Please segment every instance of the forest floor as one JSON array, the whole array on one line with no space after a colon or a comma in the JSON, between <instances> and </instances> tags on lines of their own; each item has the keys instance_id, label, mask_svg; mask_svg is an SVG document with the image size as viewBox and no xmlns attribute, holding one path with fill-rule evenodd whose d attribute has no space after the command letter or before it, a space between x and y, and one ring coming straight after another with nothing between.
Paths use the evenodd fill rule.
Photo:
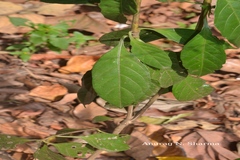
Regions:
<instances>
[{"instance_id":1,"label":"forest floor","mask_svg":"<svg viewBox=\"0 0 240 160\"><path fill-rule=\"evenodd\" d=\"M81 85L81 79L84 73L91 68L100 56L107 52L110 48L96 41L104 34L114 30L119 30L126 26L104 18L97 7L86 5L74 5L48 4L37 1L15 0L1 0L0 5L0 121L0 133L30 138L45 138L54 134L58 131L65 128L84 129L89 134L88 128L99 128L109 132L125 117L124 110L103 108L104 103L101 99L86 105L86 109L77 99L77 91ZM161 96L133 126L128 127L133 138L130 142L132 149L126 152L109 154L105 152L99 159L103 160L118 159L127 160L131 157L138 160L145 159L156 159L156 157L184 156L201 160L231 160L240 158L240 61L240 49L230 49L226 50L227 61L223 68L211 74L202 77L215 89L213 93L204 98L188 102L178 102L170 92ZM76 20L70 28L97 39L90 41L79 49L71 46L59 54L50 50L31 55L29 62L24 62L16 56L12 56L5 48L13 43L21 42L24 34L30 31L27 27L14 27L6 16L27 18L33 22L55 25L61 21ZM194 28L200 13L200 5L191 3L160 3L156 1L143 0L140 22L143 27L166 28ZM0 160L28 160L33 159L32 155L38 148L34 145L22 145L11 151L0 150ZM176 51L180 50L179 46L174 46L169 42L160 40L151 42L163 48L170 48ZM117 119L113 121L94 123L94 116L107 116ZM211 15L209 22L215 35L222 38L213 25L213 19ZM144 146L144 142L158 143L160 145ZM175 143L182 145L171 145ZM157 118L152 121L152 117Z\"/></svg>"}]
</instances>

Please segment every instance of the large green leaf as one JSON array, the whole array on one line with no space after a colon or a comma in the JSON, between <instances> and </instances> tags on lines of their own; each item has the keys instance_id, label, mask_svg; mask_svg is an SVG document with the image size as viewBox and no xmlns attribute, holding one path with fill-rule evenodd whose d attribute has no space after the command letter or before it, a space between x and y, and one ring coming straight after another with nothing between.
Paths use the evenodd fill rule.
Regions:
<instances>
[{"instance_id":1,"label":"large green leaf","mask_svg":"<svg viewBox=\"0 0 240 160\"><path fill-rule=\"evenodd\" d=\"M212 36L212 34L209 28L206 27L198 34L185 45L181 53L181 58L183 65L188 71L188 73L195 75L200 76L210 73L211 73L215 70L216 70L220 69L225 62L226 58L226 55L224 49L224 42L217 39L216 37Z\"/></svg>"},{"instance_id":2,"label":"large green leaf","mask_svg":"<svg viewBox=\"0 0 240 160\"><path fill-rule=\"evenodd\" d=\"M223 36L225 37L232 43L239 47L240 47L240 5L240 1L238 0L218 0L216 6L215 12L215 17L214 22L216 26L220 31Z\"/></svg>"},{"instance_id":3,"label":"large green leaf","mask_svg":"<svg viewBox=\"0 0 240 160\"><path fill-rule=\"evenodd\" d=\"M34 156L35 159L42 160L65 160L65 158L61 155L54 152L49 149L47 145L45 145L39 149L35 152L33 156Z\"/></svg>"},{"instance_id":4,"label":"large green leaf","mask_svg":"<svg viewBox=\"0 0 240 160\"><path fill-rule=\"evenodd\" d=\"M13 149L19 144L23 144L30 141L29 139L22 138L14 136L8 135L6 135L0 134L0 150L4 150Z\"/></svg>"},{"instance_id":5,"label":"large green leaf","mask_svg":"<svg viewBox=\"0 0 240 160\"><path fill-rule=\"evenodd\" d=\"M145 91L149 89L151 81L149 71L147 67L143 64L133 55L127 51L123 44L123 40L121 40L118 46L117 46L108 52L99 59L92 69L93 87L99 96L107 101L112 105L121 108L125 107L129 105L136 104L145 95Z\"/></svg>"},{"instance_id":6,"label":"large green leaf","mask_svg":"<svg viewBox=\"0 0 240 160\"><path fill-rule=\"evenodd\" d=\"M127 20L127 18L123 15L126 14L135 14L137 12L136 8L136 4L134 0L101 0L99 6L101 9L102 14L107 18L121 23L125 23Z\"/></svg>"},{"instance_id":7,"label":"large green leaf","mask_svg":"<svg viewBox=\"0 0 240 160\"><path fill-rule=\"evenodd\" d=\"M208 95L209 94L213 91L213 89L210 85L206 84L204 80L191 76L189 76L180 82L174 85L172 91L174 95L178 100L183 101L195 100L196 99L201 98Z\"/></svg>"},{"instance_id":8,"label":"large green leaf","mask_svg":"<svg viewBox=\"0 0 240 160\"><path fill-rule=\"evenodd\" d=\"M131 34L129 35L130 37L131 51L136 57L144 63L152 67L154 67L158 69L163 69L167 67L171 67L172 64L170 59L167 53L156 46L151 44L145 43L139 39L136 39L131 36Z\"/></svg>"},{"instance_id":9,"label":"large green leaf","mask_svg":"<svg viewBox=\"0 0 240 160\"><path fill-rule=\"evenodd\" d=\"M115 152L124 151L129 149L129 146L127 145L127 141L129 138L129 136L128 135L124 136L114 134L104 133L96 133L98 134L93 134L89 136L81 137L82 139L86 141L92 146L98 149L107 150L105 151L111 152Z\"/></svg>"},{"instance_id":10,"label":"large green leaf","mask_svg":"<svg viewBox=\"0 0 240 160\"><path fill-rule=\"evenodd\" d=\"M60 153L66 156L73 157L86 157L84 156L88 153L93 153L93 148L88 147L87 145L76 142L69 142L67 143L59 143L53 144L57 149ZM81 156L78 155L81 154Z\"/></svg>"},{"instance_id":11,"label":"large green leaf","mask_svg":"<svg viewBox=\"0 0 240 160\"><path fill-rule=\"evenodd\" d=\"M169 29L165 29L159 28L161 29L141 29L144 30L147 32L152 32L154 31L158 33L164 37L168 39L176 42L181 44L185 44L189 39L194 34L195 30L189 29L177 28L173 29L175 28Z\"/></svg>"}]
</instances>

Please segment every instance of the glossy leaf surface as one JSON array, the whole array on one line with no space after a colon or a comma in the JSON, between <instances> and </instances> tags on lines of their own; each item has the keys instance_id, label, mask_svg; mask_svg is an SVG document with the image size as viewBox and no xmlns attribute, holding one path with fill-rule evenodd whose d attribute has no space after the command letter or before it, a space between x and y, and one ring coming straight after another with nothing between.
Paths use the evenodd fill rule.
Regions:
<instances>
[{"instance_id":1,"label":"glossy leaf surface","mask_svg":"<svg viewBox=\"0 0 240 160\"><path fill-rule=\"evenodd\" d=\"M131 52L140 60L144 63L152 67L159 69L163 69L167 67L171 67L172 63L171 64L171 60L166 52L157 47L157 46L150 44L144 42L139 39L137 39L133 38L130 34L130 42L132 49L131 47Z\"/></svg>"},{"instance_id":2,"label":"glossy leaf surface","mask_svg":"<svg viewBox=\"0 0 240 160\"><path fill-rule=\"evenodd\" d=\"M239 0L220 0L218 1L217 2L215 12L214 11L215 17L214 22L216 26L220 31L223 36L225 37L232 43L239 47L240 47L240 5Z\"/></svg>"},{"instance_id":3,"label":"glossy leaf surface","mask_svg":"<svg viewBox=\"0 0 240 160\"><path fill-rule=\"evenodd\" d=\"M191 76L189 76L180 82L174 85L172 91L174 95L178 100L183 101L195 100L196 99L201 98L209 94L213 91L213 89L210 85L206 84L204 80Z\"/></svg>"},{"instance_id":4,"label":"glossy leaf surface","mask_svg":"<svg viewBox=\"0 0 240 160\"><path fill-rule=\"evenodd\" d=\"M143 64L132 54L127 51L123 44L123 40L121 40L118 46L117 46L108 52L99 59L92 69L93 87L99 96L109 102L112 105L121 108L137 103L145 95L145 91L149 89L151 81L150 74L148 68Z\"/></svg>"},{"instance_id":5,"label":"glossy leaf surface","mask_svg":"<svg viewBox=\"0 0 240 160\"><path fill-rule=\"evenodd\" d=\"M188 71L188 73L195 75L200 76L210 73L211 73L216 70L220 69L225 62L226 58L226 55L224 49L224 45L223 41L218 40L216 37L212 36L212 34L209 28L205 28L186 44L183 49L181 53L181 58L183 65Z\"/></svg>"}]
</instances>

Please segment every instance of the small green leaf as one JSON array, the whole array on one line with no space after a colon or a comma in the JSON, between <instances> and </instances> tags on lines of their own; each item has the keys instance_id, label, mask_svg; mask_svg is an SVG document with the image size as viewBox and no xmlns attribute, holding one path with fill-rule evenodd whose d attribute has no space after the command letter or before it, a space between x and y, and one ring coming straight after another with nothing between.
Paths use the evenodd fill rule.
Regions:
<instances>
[{"instance_id":1,"label":"small green leaf","mask_svg":"<svg viewBox=\"0 0 240 160\"><path fill-rule=\"evenodd\" d=\"M124 6L122 6L123 4L122 5L122 0L104 0L100 1L99 7L101 8L101 11L104 16L105 17L112 20L116 21L120 23L124 23L128 20L127 19L124 15L122 10Z\"/></svg>"},{"instance_id":2,"label":"small green leaf","mask_svg":"<svg viewBox=\"0 0 240 160\"><path fill-rule=\"evenodd\" d=\"M30 33L29 41L35 45L36 46L41 44L45 42L46 38L45 39L46 34L45 36L44 32L39 31L35 31L34 33L33 31L31 35Z\"/></svg>"},{"instance_id":3,"label":"small green leaf","mask_svg":"<svg viewBox=\"0 0 240 160\"><path fill-rule=\"evenodd\" d=\"M124 151L129 149L129 146L127 145L127 141L129 138L129 136L128 135L124 136L116 135L117 134L102 133L99 133L88 136L82 137L80 138L86 141L92 146L98 149L101 149L110 152L117 152Z\"/></svg>"},{"instance_id":4,"label":"small green leaf","mask_svg":"<svg viewBox=\"0 0 240 160\"><path fill-rule=\"evenodd\" d=\"M89 71L87 72L86 72L82 78L82 85L80 89L78 91L77 96L78 94L78 99L80 100L83 105L85 105L91 103L97 96L97 94L93 88L92 83L92 73L93 72Z\"/></svg>"},{"instance_id":5,"label":"small green leaf","mask_svg":"<svg viewBox=\"0 0 240 160\"><path fill-rule=\"evenodd\" d=\"M24 18L16 17L8 17L11 23L16 26L29 26L25 23L29 22L29 20Z\"/></svg>"},{"instance_id":6,"label":"small green leaf","mask_svg":"<svg viewBox=\"0 0 240 160\"><path fill-rule=\"evenodd\" d=\"M200 76L210 73L211 73L216 70L220 69L225 62L226 60L226 55L224 49L223 41L218 40L216 37L212 36L211 30L206 27L198 34L185 45L181 53L181 58L183 65L188 71L188 73L195 75Z\"/></svg>"},{"instance_id":7,"label":"small green leaf","mask_svg":"<svg viewBox=\"0 0 240 160\"><path fill-rule=\"evenodd\" d=\"M194 33L196 31L192 29L174 28L172 29L145 29L150 31L152 30L162 35L168 39L176 42L181 44L185 44Z\"/></svg>"},{"instance_id":8,"label":"small green leaf","mask_svg":"<svg viewBox=\"0 0 240 160\"><path fill-rule=\"evenodd\" d=\"M21 52L20 57L24 62L26 62L30 59L31 55L30 53L22 53Z\"/></svg>"},{"instance_id":9,"label":"small green leaf","mask_svg":"<svg viewBox=\"0 0 240 160\"><path fill-rule=\"evenodd\" d=\"M158 81L158 82L162 88L166 88L171 86L181 81L187 76L186 71L180 64L180 60L177 55L178 53L171 52L170 51L169 56L172 62L172 66L164 69L156 70L154 71L152 75L154 80Z\"/></svg>"},{"instance_id":10,"label":"small green leaf","mask_svg":"<svg viewBox=\"0 0 240 160\"><path fill-rule=\"evenodd\" d=\"M228 39L229 41L230 42L239 47L240 47L240 9L239 0L219 0L218 2L217 0L216 8L214 14L215 15L214 22L216 26L220 31L222 35Z\"/></svg>"},{"instance_id":11,"label":"small green leaf","mask_svg":"<svg viewBox=\"0 0 240 160\"><path fill-rule=\"evenodd\" d=\"M49 43L56 47L64 50L68 48L69 44L69 43L66 38L61 38L58 37L54 38L50 38Z\"/></svg>"},{"instance_id":12,"label":"small green leaf","mask_svg":"<svg viewBox=\"0 0 240 160\"><path fill-rule=\"evenodd\" d=\"M119 31L115 31L108 33L104 34L102 37L101 36L99 40L100 42L109 46L116 46L118 45L120 40L124 35L128 35L128 34L130 30L129 28L125 29Z\"/></svg>"},{"instance_id":13,"label":"small green leaf","mask_svg":"<svg viewBox=\"0 0 240 160\"><path fill-rule=\"evenodd\" d=\"M166 52L157 47L151 44L145 43L142 41L138 39L133 38L131 35L132 34L129 34L130 38L130 42L131 46L132 46L131 51L136 57L144 63L152 67L159 69L163 69L167 67L171 67L172 63L171 64L171 60Z\"/></svg>"},{"instance_id":14,"label":"small green leaf","mask_svg":"<svg viewBox=\"0 0 240 160\"><path fill-rule=\"evenodd\" d=\"M93 148L90 147L90 146L83 144L75 142L70 142L66 143L56 143L52 145L55 146L60 153L66 156L77 158L78 157L84 158L87 155L85 154L89 154L93 153ZM78 155L80 154L81 156Z\"/></svg>"},{"instance_id":15,"label":"small green leaf","mask_svg":"<svg viewBox=\"0 0 240 160\"><path fill-rule=\"evenodd\" d=\"M100 97L104 99L112 105L121 108L134 104L138 103L139 100L146 94L145 91L149 89L151 81L150 75L149 71L145 65L140 62L136 57L127 51L123 44L123 39L118 43L120 44L102 56L95 64L92 70L93 86L94 89Z\"/></svg>"},{"instance_id":16,"label":"small green leaf","mask_svg":"<svg viewBox=\"0 0 240 160\"><path fill-rule=\"evenodd\" d=\"M6 48L6 50L21 50L27 46L24 44L13 44L13 45Z\"/></svg>"},{"instance_id":17,"label":"small green leaf","mask_svg":"<svg viewBox=\"0 0 240 160\"><path fill-rule=\"evenodd\" d=\"M25 142L30 142L30 140L28 139L18 137L9 135L6 135L0 134L0 150L3 150L14 149L17 145L27 143Z\"/></svg>"},{"instance_id":18,"label":"small green leaf","mask_svg":"<svg viewBox=\"0 0 240 160\"><path fill-rule=\"evenodd\" d=\"M34 158L38 159L39 160L65 160L65 158L59 154L56 153L50 150L47 145L45 145L39 149L33 154Z\"/></svg>"},{"instance_id":19,"label":"small green leaf","mask_svg":"<svg viewBox=\"0 0 240 160\"><path fill-rule=\"evenodd\" d=\"M208 95L209 94L213 91L213 89L210 85L206 84L204 80L191 76L189 76L180 82L174 85L172 91L174 95L178 100L182 101L186 101L198 99Z\"/></svg>"},{"instance_id":20,"label":"small green leaf","mask_svg":"<svg viewBox=\"0 0 240 160\"><path fill-rule=\"evenodd\" d=\"M97 123L106 121L111 120L112 120L112 118L105 116L97 116L95 117L94 117L92 121L94 122L92 123Z\"/></svg>"}]
</instances>

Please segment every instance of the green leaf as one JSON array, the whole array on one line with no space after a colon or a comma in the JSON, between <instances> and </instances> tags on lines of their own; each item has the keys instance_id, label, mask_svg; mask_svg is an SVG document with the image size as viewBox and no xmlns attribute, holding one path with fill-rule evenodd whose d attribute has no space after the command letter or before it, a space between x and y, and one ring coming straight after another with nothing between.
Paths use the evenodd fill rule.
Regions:
<instances>
[{"instance_id":1,"label":"green leaf","mask_svg":"<svg viewBox=\"0 0 240 160\"><path fill-rule=\"evenodd\" d=\"M86 155L86 154L90 153L89 154L93 153L93 148L90 147L90 146L83 144L75 142L69 142L65 143L56 143L52 145L55 146L60 153L66 156L73 157L75 158L80 157L84 158ZM78 155L81 154L81 156Z\"/></svg>"},{"instance_id":2,"label":"green leaf","mask_svg":"<svg viewBox=\"0 0 240 160\"><path fill-rule=\"evenodd\" d=\"M185 44L189 39L190 38L191 38L195 31L196 30L191 29L187 29L177 28L173 29L175 28L171 29L146 29L144 30L154 31L162 35L168 39L176 42L181 44Z\"/></svg>"},{"instance_id":3,"label":"green leaf","mask_svg":"<svg viewBox=\"0 0 240 160\"><path fill-rule=\"evenodd\" d=\"M226 60L226 55L224 49L224 45L223 41L218 40L216 37L212 36L212 34L209 28L203 28L203 30L187 43L184 47L181 53L181 58L183 65L188 71L188 73L195 75L200 76L210 73L211 73L215 70L216 70L220 69L225 62Z\"/></svg>"},{"instance_id":4,"label":"green leaf","mask_svg":"<svg viewBox=\"0 0 240 160\"><path fill-rule=\"evenodd\" d=\"M100 38L99 40L100 42L109 46L116 46L118 45L120 40L124 35L128 35L128 34L131 29L127 28L128 29L124 29L119 31L115 31L105 34L101 37Z\"/></svg>"},{"instance_id":5,"label":"green leaf","mask_svg":"<svg viewBox=\"0 0 240 160\"><path fill-rule=\"evenodd\" d=\"M57 37L55 38L51 38L49 39L49 43L53 45L53 46L64 50L68 48L69 44L68 40L65 38L61 38Z\"/></svg>"},{"instance_id":6,"label":"green leaf","mask_svg":"<svg viewBox=\"0 0 240 160\"><path fill-rule=\"evenodd\" d=\"M104 34L99 40L100 42L109 46L117 46L120 40L124 35L128 35L128 34L131 29L130 28L126 28L128 29L125 29ZM152 30L142 29L140 31L140 35L139 35L141 40L145 42L148 42L162 38L164 38L164 36ZM130 41L127 37L125 40L125 46L129 46L130 45L129 43Z\"/></svg>"},{"instance_id":7,"label":"green leaf","mask_svg":"<svg viewBox=\"0 0 240 160\"><path fill-rule=\"evenodd\" d=\"M126 23L127 19L124 15L123 10L123 8L127 6L128 4L129 6L129 3L125 0L124 0L126 4L123 4L123 0L103 0L101 1L100 2L99 6L101 9L101 11L104 16L105 17L114 21L121 23ZM127 5L125 6L123 5Z\"/></svg>"},{"instance_id":8,"label":"green leaf","mask_svg":"<svg viewBox=\"0 0 240 160\"><path fill-rule=\"evenodd\" d=\"M20 57L24 62L26 62L30 59L31 55L30 53L22 53L21 52Z\"/></svg>"},{"instance_id":9,"label":"green leaf","mask_svg":"<svg viewBox=\"0 0 240 160\"><path fill-rule=\"evenodd\" d=\"M80 89L78 91L77 96L78 94L78 99L80 100L83 105L90 104L97 96L97 94L93 88L92 83L92 73L93 72L90 71L86 72L82 78L82 85Z\"/></svg>"},{"instance_id":10,"label":"green leaf","mask_svg":"<svg viewBox=\"0 0 240 160\"><path fill-rule=\"evenodd\" d=\"M92 146L98 149L101 149L110 152L117 152L124 151L129 149L129 146L127 145L127 141L129 138L129 136L128 135L124 136L116 135L117 134L101 133L96 133L98 134L93 134L89 136L82 137L80 138L86 141Z\"/></svg>"},{"instance_id":11,"label":"green leaf","mask_svg":"<svg viewBox=\"0 0 240 160\"><path fill-rule=\"evenodd\" d=\"M46 41L46 37L44 36L46 36L44 32L39 31L35 31L34 33L33 31L31 35L30 33L29 41L35 45L36 46L41 44L45 42Z\"/></svg>"},{"instance_id":12,"label":"green leaf","mask_svg":"<svg viewBox=\"0 0 240 160\"><path fill-rule=\"evenodd\" d=\"M131 46L132 46L131 51L136 57L144 63L152 67L154 67L158 69L163 69L167 67L171 67L172 63L171 64L171 59L169 58L167 53L156 46L151 44L145 43L142 41L138 39L133 38L131 35L132 34L129 34L130 38L130 42Z\"/></svg>"},{"instance_id":13,"label":"green leaf","mask_svg":"<svg viewBox=\"0 0 240 160\"><path fill-rule=\"evenodd\" d=\"M170 52L169 55L169 56L171 59L172 66L164 69L156 70L154 71L152 75L154 80L158 81L158 82L162 88L166 88L172 86L172 85L177 83L181 81L187 76L186 71L180 64L180 61L177 54L179 53Z\"/></svg>"},{"instance_id":14,"label":"green leaf","mask_svg":"<svg viewBox=\"0 0 240 160\"><path fill-rule=\"evenodd\" d=\"M94 117L92 121L94 122L92 123L97 123L106 121L111 120L112 120L112 118L105 116L97 116L95 117Z\"/></svg>"},{"instance_id":15,"label":"green leaf","mask_svg":"<svg viewBox=\"0 0 240 160\"><path fill-rule=\"evenodd\" d=\"M59 154L56 153L50 150L47 145L45 145L39 149L33 154L34 158L38 159L39 160L65 160L65 158Z\"/></svg>"},{"instance_id":16,"label":"green leaf","mask_svg":"<svg viewBox=\"0 0 240 160\"><path fill-rule=\"evenodd\" d=\"M6 48L6 50L21 50L27 46L24 44L14 44Z\"/></svg>"},{"instance_id":17,"label":"green leaf","mask_svg":"<svg viewBox=\"0 0 240 160\"><path fill-rule=\"evenodd\" d=\"M122 13L128 15L132 15L136 13L137 13L137 5L135 1L136 0L121 0L121 5Z\"/></svg>"},{"instance_id":18,"label":"green leaf","mask_svg":"<svg viewBox=\"0 0 240 160\"><path fill-rule=\"evenodd\" d=\"M213 89L210 85L206 84L204 80L191 76L189 76L180 82L174 85L172 91L174 95L178 100L182 101L186 101L198 99L208 95L209 94L213 91Z\"/></svg>"},{"instance_id":19,"label":"green leaf","mask_svg":"<svg viewBox=\"0 0 240 160\"><path fill-rule=\"evenodd\" d=\"M29 26L25 23L28 22L29 22L29 20L24 18L14 17L8 17L11 23L16 26Z\"/></svg>"},{"instance_id":20,"label":"green leaf","mask_svg":"<svg viewBox=\"0 0 240 160\"><path fill-rule=\"evenodd\" d=\"M6 135L0 134L0 150L3 150L14 149L17 145L27 143L25 142L30 142L30 140L23 138L18 137L9 135Z\"/></svg>"},{"instance_id":21,"label":"green leaf","mask_svg":"<svg viewBox=\"0 0 240 160\"><path fill-rule=\"evenodd\" d=\"M218 1L217 2L215 12L214 11L215 17L214 22L216 26L224 37L226 37L229 41L230 42L239 47L240 47L240 7L239 0L220 0Z\"/></svg>"},{"instance_id":22,"label":"green leaf","mask_svg":"<svg viewBox=\"0 0 240 160\"><path fill-rule=\"evenodd\" d=\"M118 45L114 48L101 57L94 66L92 70L93 87L99 96L104 99L112 105L121 108L134 104L138 103L139 100L145 95L145 91L149 89L151 81L149 71L145 65L140 62L136 57L127 51L123 44L123 38Z\"/></svg>"}]
</instances>

